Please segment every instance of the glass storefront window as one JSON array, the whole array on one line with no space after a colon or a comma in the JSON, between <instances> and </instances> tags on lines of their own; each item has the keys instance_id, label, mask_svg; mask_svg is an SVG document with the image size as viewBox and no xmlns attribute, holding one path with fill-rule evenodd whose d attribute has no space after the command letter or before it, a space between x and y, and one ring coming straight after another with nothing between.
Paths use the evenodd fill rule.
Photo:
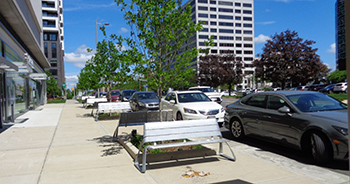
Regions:
<instances>
[{"instance_id":1,"label":"glass storefront window","mask_svg":"<svg viewBox=\"0 0 350 184\"><path fill-rule=\"evenodd\" d=\"M14 51L8 46L5 43L4 46L4 57L8 60L14 62L23 62L23 59Z\"/></svg>"},{"instance_id":2,"label":"glass storefront window","mask_svg":"<svg viewBox=\"0 0 350 184\"><path fill-rule=\"evenodd\" d=\"M26 102L25 104L26 98L26 85L25 78L19 73L7 73L6 80L6 88L8 96L7 98L9 99L7 103L8 110L7 112L7 116L9 119L12 115L12 106L14 106L14 116L16 116L26 111Z\"/></svg>"}]
</instances>

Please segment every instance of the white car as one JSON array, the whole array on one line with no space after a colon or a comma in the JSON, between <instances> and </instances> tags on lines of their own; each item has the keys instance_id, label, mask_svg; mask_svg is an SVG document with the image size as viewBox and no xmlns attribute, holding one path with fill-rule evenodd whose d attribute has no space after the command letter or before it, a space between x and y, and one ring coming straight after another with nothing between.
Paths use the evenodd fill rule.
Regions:
<instances>
[{"instance_id":1,"label":"white car","mask_svg":"<svg viewBox=\"0 0 350 184\"><path fill-rule=\"evenodd\" d=\"M224 121L224 114L225 110L221 105L213 101L201 91L172 91L167 94L165 98L161 102L161 107L164 109L169 109L173 110L173 116L178 120L194 120L201 119L216 118L220 126Z\"/></svg>"},{"instance_id":2,"label":"white car","mask_svg":"<svg viewBox=\"0 0 350 184\"><path fill-rule=\"evenodd\" d=\"M214 91L211 87L207 86L198 86L196 87L190 87L189 90L196 90L201 91L208 96L211 100L216 102L220 104L221 104L222 100L222 94Z\"/></svg>"},{"instance_id":3,"label":"white car","mask_svg":"<svg viewBox=\"0 0 350 184\"><path fill-rule=\"evenodd\" d=\"M340 82L342 83L338 83L334 86L333 91L336 93L346 93L347 91L347 82Z\"/></svg>"}]
</instances>

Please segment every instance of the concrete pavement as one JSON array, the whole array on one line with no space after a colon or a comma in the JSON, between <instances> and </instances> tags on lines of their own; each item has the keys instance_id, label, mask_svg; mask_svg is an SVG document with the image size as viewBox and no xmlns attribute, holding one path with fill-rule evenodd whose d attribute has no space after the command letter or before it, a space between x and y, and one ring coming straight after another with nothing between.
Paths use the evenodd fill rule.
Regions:
<instances>
[{"instance_id":1,"label":"concrete pavement","mask_svg":"<svg viewBox=\"0 0 350 184\"><path fill-rule=\"evenodd\" d=\"M5 124L5 130L1 130L0 137L0 183L22 184L81 183L147 183L151 184L158 183L163 184L182 183L186 184L195 183L219 183L223 184L230 183L260 183L264 184L287 183L311 184L316 183L328 183L330 180L324 180L285 168L271 162L267 162L238 149L239 146L233 148L238 160L233 162L217 155L204 158L188 159L176 161L150 164L146 173L141 173L134 167L132 158L121 145L112 141L112 135L118 120L95 121L90 115L91 109L85 109L76 100L69 100L64 104L47 104L34 111L30 111L18 118L15 123ZM200 172L210 172L209 176L186 178L181 176L191 169ZM349 183L349 177L338 175L331 183ZM128 134L133 129L138 129L138 133L142 133L142 127L120 128L120 134ZM223 151L229 156L228 149ZM218 145L212 145L216 150Z\"/></svg>"}]
</instances>

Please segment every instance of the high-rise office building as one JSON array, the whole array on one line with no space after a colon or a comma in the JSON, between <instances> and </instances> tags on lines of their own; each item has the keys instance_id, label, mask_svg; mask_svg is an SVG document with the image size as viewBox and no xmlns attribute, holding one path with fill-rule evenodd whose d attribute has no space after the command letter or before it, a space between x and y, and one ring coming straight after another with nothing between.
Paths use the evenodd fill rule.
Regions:
<instances>
[{"instance_id":1,"label":"high-rise office building","mask_svg":"<svg viewBox=\"0 0 350 184\"><path fill-rule=\"evenodd\" d=\"M337 0L336 5L336 51L336 69L341 70L339 71L346 70L346 49L345 30L345 5L344 7L345 0Z\"/></svg>"},{"instance_id":2,"label":"high-rise office building","mask_svg":"<svg viewBox=\"0 0 350 184\"><path fill-rule=\"evenodd\" d=\"M65 77L64 62L63 58L64 54L64 40L63 17L63 4L62 0L42 0L42 9L43 27L44 53L51 65L51 67L49 70L54 77L58 82L58 87L63 90L62 85L65 81Z\"/></svg>"},{"instance_id":3,"label":"high-rise office building","mask_svg":"<svg viewBox=\"0 0 350 184\"><path fill-rule=\"evenodd\" d=\"M0 129L3 122L13 121L19 116L29 110L34 109L38 106L46 103L46 75L44 69L51 67L43 51L43 42L41 2L35 1L1 0L0 7Z\"/></svg>"},{"instance_id":4,"label":"high-rise office building","mask_svg":"<svg viewBox=\"0 0 350 184\"><path fill-rule=\"evenodd\" d=\"M254 58L254 0L192 0L188 2L192 8L192 19L195 23L202 22L204 23L202 30L189 40L188 45L191 47L204 48L204 49L209 47L205 46L205 41L212 36L214 36L214 46L210 48L209 54L217 54L230 53L235 54L237 59L241 59L244 63L244 67L243 71L246 76L243 81L238 87L247 88L253 87L253 81L249 80L254 76L254 69L252 65Z\"/></svg>"}]
</instances>

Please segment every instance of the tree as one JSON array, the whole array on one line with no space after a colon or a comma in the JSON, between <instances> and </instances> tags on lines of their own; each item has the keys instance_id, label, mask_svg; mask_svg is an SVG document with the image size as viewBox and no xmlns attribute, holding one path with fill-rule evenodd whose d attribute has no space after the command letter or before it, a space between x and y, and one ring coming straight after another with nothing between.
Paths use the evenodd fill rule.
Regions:
<instances>
[{"instance_id":1,"label":"tree","mask_svg":"<svg viewBox=\"0 0 350 184\"><path fill-rule=\"evenodd\" d=\"M316 42L309 40L302 41L304 40L299 37L297 32L288 30L287 31L276 34L267 42L263 48L263 54L259 55L260 59L256 59L253 64L256 68L255 75L263 80L269 80L280 85L284 89L287 82L307 84L306 83L325 77L329 71L328 67L321 62L320 57L316 53L318 49L314 49L310 46Z\"/></svg>"},{"instance_id":2,"label":"tree","mask_svg":"<svg viewBox=\"0 0 350 184\"><path fill-rule=\"evenodd\" d=\"M222 85L227 85L229 89L229 94L231 94L231 90L234 85L242 82L243 74L242 70L243 66L242 61L237 59L234 54L224 54L222 55L208 55L200 57L199 66L199 75L198 77L201 85L209 85L215 87Z\"/></svg>"},{"instance_id":3,"label":"tree","mask_svg":"<svg viewBox=\"0 0 350 184\"><path fill-rule=\"evenodd\" d=\"M50 71L46 70L48 71L45 71L46 75L47 75L48 79L46 82L47 86L47 96L50 97L54 98L58 95L61 96L62 94L62 93L58 86L57 85L57 80L55 79L54 78Z\"/></svg>"},{"instance_id":4,"label":"tree","mask_svg":"<svg viewBox=\"0 0 350 184\"><path fill-rule=\"evenodd\" d=\"M193 23L191 19L191 9L189 4L184 8L182 8L182 0L133 0L128 4L123 0L116 0L117 4L122 6L122 11L126 11L124 17L132 29L130 37L123 40L130 49L124 52L129 56L129 61L135 65L135 73L140 75L147 81L147 85L152 89L156 89L160 98L163 89L167 87L172 83L176 82L189 83L185 80L187 75L193 75L194 71L192 67L198 54L198 49L185 47L184 46L191 36L197 31L201 31L201 25Z\"/></svg>"},{"instance_id":5,"label":"tree","mask_svg":"<svg viewBox=\"0 0 350 184\"><path fill-rule=\"evenodd\" d=\"M344 82L346 80L347 76L347 74L346 70L341 71L337 70L331 73L327 76L327 81L333 83Z\"/></svg>"}]
</instances>

